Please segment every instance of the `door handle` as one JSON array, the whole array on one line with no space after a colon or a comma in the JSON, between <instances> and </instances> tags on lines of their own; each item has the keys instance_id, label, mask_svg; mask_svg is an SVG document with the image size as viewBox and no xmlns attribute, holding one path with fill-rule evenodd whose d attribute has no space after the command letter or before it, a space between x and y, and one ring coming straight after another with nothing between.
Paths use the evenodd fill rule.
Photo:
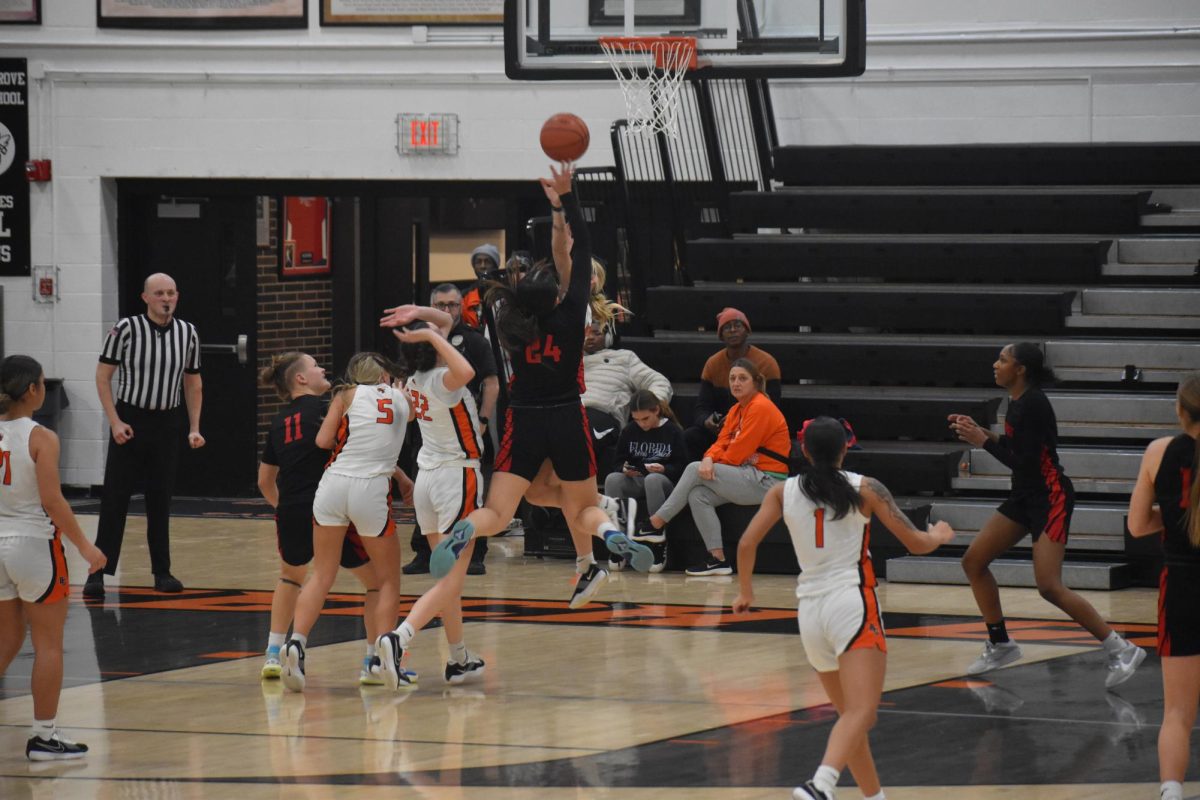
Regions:
<instances>
[{"instance_id":1,"label":"door handle","mask_svg":"<svg viewBox=\"0 0 1200 800\"><path fill-rule=\"evenodd\" d=\"M246 364L248 360L248 335L240 334L237 338L236 344L227 344L201 343L201 353L215 353L235 355L240 365Z\"/></svg>"}]
</instances>

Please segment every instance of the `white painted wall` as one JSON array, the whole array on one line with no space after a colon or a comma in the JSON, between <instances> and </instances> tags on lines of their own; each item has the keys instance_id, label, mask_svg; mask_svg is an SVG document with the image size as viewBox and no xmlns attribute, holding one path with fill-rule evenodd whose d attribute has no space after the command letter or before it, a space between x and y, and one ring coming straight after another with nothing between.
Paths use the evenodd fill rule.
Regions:
<instances>
[{"instance_id":1,"label":"white painted wall","mask_svg":"<svg viewBox=\"0 0 1200 800\"><path fill-rule=\"evenodd\" d=\"M54 181L33 187L33 263L60 265L62 301L49 307L32 302L30 279L3 278L5 350L30 353L44 362L49 375L64 377L71 405L64 418L64 482L79 485L101 483L107 430L92 384L98 346L116 316L115 177L266 177L459 180L524 178L542 173L546 163L535 144L540 121L558 110L573 110L587 120L595 136L585 165L611 164L604 133L624 109L611 83L511 83L505 78L499 28L431 28L427 42L414 42L411 28L319 29L316 0L311 0L308 31L178 32L96 30L94 0L49 0L41 28L0 27L0 51L31 63L32 156L53 159ZM1042 0L873 0L869 5L869 72L854 81L778 81L772 91L784 143L884 143L1189 140L1200 139L1200 4L1187 0L1046 3ZM395 117L401 112L453 112L460 116L460 153L454 158L398 156Z\"/></svg>"}]
</instances>

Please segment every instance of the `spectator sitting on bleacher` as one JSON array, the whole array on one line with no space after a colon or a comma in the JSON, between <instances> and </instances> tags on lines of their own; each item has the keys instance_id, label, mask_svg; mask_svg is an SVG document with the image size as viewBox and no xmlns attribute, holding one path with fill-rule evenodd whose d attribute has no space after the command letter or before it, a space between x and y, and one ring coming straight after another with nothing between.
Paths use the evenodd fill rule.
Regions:
<instances>
[{"instance_id":1,"label":"spectator sitting on bleacher","mask_svg":"<svg viewBox=\"0 0 1200 800\"><path fill-rule=\"evenodd\" d=\"M657 512L673 489L689 460L683 433L669 405L653 392L642 389L633 396L630 409L632 420L621 431L616 449L616 468L605 477L604 496L620 499L641 497L649 514ZM665 564L665 534L643 523L632 539L650 545L656 560L649 572L660 572ZM610 569L621 570L622 562L610 556Z\"/></svg>"},{"instance_id":2,"label":"spectator sitting on bleacher","mask_svg":"<svg viewBox=\"0 0 1200 800\"><path fill-rule=\"evenodd\" d=\"M745 314L737 309L727 306L717 316L718 336L726 346L707 360L702 371L698 396L693 411L692 426L686 429L685 436L692 458L698 458L716 441L724 413L735 401L728 388L730 367L737 359L748 359L765 378L765 392L776 406L781 402L781 373L777 361L768 353L748 343L751 326Z\"/></svg>"},{"instance_id":3,"label":"spectator sitting on bleacher","mask_svg":"<svg viewBox=\"0 0 1200 800\"><path fill-rule=\"evenodd\" d=\"M649 520L654 529L660 530L687 505L691 508L694 522L709 552L707 561L686 569L688 575L728 575L733 572L724 554L720 522L715 507L728 503L743 505L760 505L769 489L787 477L791 439L787 423L782 413L765 393L766 379L753 362L739 357L729 369L728 384L734 403L725 416L716 442L706 451L702 460L688 465L668 499Z\"/></svg>"},{"instance_id":4,"label":"spectator sitting on bleacher","mask_svg":"<svg viewBox=\"0 0 1200 800\"><path fill-rule=\"evenodd\" d=\"M591 431L598 475L606 475L617 467L614 463L618 437L629 418L630 401L634 393L640 390L650 391L665 402L669 402L673 394L672 386L667 378L644 363L632 350L606 348L606 325L595 321L585 329L583 367L586 390L582 397Z\"/></svg>"}]
</instances>

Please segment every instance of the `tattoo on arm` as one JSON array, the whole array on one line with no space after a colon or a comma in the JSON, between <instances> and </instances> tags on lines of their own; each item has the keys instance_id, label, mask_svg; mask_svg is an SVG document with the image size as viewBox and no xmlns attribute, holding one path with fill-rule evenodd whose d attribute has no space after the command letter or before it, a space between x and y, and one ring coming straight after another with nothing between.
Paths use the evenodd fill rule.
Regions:
<instances>
[{"instance_id":1,"label":"tattoo on arm","mask_svg":"<svg viewBox=\"0 0 1200 800\"><path fill-rule=\"evenodd\" d=\"M910 520L897 505L891 492L880 482L874 478L864 477L864 483L879 499L884 505L888 512L901 521L909 528L915 531L917 530Z\"/></svg>"}]
</instances>

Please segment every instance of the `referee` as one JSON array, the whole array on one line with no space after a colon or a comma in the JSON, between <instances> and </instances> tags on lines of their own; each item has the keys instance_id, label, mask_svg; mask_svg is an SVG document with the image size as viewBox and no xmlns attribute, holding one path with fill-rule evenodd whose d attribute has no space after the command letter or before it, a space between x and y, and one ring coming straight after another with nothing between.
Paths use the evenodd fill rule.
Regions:
<instances>
[{"instance_id":1,"label":"referee","mask_svg":"<svg viewBox=\"0 0 1200 800\"><path fill-rule=\"evenodd\" d=\"M96 545L108 557L105 573L115 575L130 499L140 479L144 478L147 533L155 591L181 593L183 584L170 573L169 513L177 467L181 422L180 403L186 404L189 425L187 439L191 448L204 447L205 441L199 431L202 396L199 338L195 326L173 317L179 296L174 279L163 273L147 276L141 297L147 309L145 314L123 318L110 330L104 342L96 373L97 392L111 427ZM82 595L95 598L105 596L102 571L88 576ZM115 372L119 378L115 404L111 380Z\"/></svg>"}]
</instances>

